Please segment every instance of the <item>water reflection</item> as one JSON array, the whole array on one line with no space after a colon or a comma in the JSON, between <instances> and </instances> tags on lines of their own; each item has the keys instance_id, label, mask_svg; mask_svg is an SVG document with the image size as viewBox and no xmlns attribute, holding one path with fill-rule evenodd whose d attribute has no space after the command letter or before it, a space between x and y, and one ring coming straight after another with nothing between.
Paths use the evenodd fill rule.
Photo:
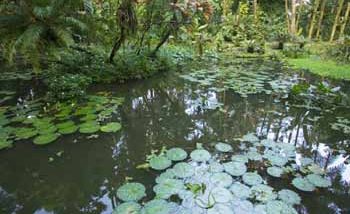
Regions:
<instances>
[{"instance_id":1,"label":"water reflection","mask_svg":"<svg viewBox=\"0 0 350 214\"><path fill-rule=\"evenodd\" d=\"M349 211L349 187L343 184L350 182L349 152L349 137L329 129L328 117L334 117L334 112L322 112L293 107L287 103L276 102L275 97L263 95L254 95L244 99L230 91L221 91L214 88L201 88L172 76L165 78L161 77L143 82L137 82L119 87L111 85L96 87L97 91L112 91L119 95L127 98L121 110L123 129L118 135L102 134L96 139L88 139L84 136L76 135L63 138L56 143L47 147L37 148L28 143L18 144L14 149L0 152L0 169L2 173L0 177L0 208L5 213L41 213L45 214L58 213L111 213L116 204L115 189L129 177L142 182L148 187L153 185L154 173L136 169L137 165L144 163L146 155L153 149L159 149L164 146L169 147L177 146L193 149L197 143L209 144L220 141L236 144L235 140L250 132L254 132L259 136L297 145L301 151L297 155L297 164L303 157L312 157L313 160L331 171L336 185L329 190L319 192L315 197L302 193L304 207L299 209L299 213L329 213ZM65 155L51 163L47 159L62 149ZM291 184L281 183L281 187L287 186ZM308 120L320 116L319 120Z\"/></svg>"}]
</instances>

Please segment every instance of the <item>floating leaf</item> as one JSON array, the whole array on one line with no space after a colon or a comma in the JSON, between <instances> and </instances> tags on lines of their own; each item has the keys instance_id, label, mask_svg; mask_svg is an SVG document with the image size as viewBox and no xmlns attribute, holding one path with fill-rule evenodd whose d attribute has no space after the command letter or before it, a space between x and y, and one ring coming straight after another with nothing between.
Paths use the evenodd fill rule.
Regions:
<instances>
[{"instance_id":1,"label":"floating leaf","mask_svg":"<svg viewBox=\"0 0 350 214\"><path fill-rule=\"evenodd\" d=\"M240 162L228 162L223 164L225 171L233 176L242 176L245 172L246 174L247 169L246 165L244 163Z\"/></svg>"},{"instance_id":2,"label":"floating leaf","mask_svg":"<svg viewBox=\"0 0 350 214\"><path fill-rule=\"evenodd\" d=\"M278 198L287 204L292 205L297 205L301 203L301 199L298 194L293 191L286 189L284 189L278 192Z\"/></svg>"},{"instance_id":3,"label":"floating leaf","mask_svg":"<svg viewBox=\"0 0 350 214\"><path fill-rule=\"evenodd\" d=\"M203 149L196 149L198 150L194 150L190 155L192 159L193 160L199 162L205 162L209 160L210 160L211 156L209 152L207 150Z\"/></svg>"},{"instance_id":4,"label":"floating leaf","mask_svg":"<svg viewBox=\"0 0 350 214\"><path fill-rule=\"evenodd\" d=\"M59 134L53 133L48 133L50 134L40 135L33 140L33 143L37 145L44 145L49 144L57 140L59 136Z\"/></svg>"},{"instance_id":5,"label":"floating leaf","mask_svg":"<svg viewBox=\"0 0 350 214\"><path fill-rule=\"evenodd\" d=\"M146 196L145 189L144 185L143 185L139 183L127 183L117 189L117 197L122 200L126 202L135 201L137 201Z\"/></svg>"},{"instance_id":6,"label":"floating leaf","mask_svg":"<svg viewBox=\"0 0 350 214\"><path fill-rule=\"evenodd\" d=\"M156 194L158 198L167 199L171 197L171 196L179 193L180 191L185 189L185 187L183 181L175 179L166 179L159 183L158 185L154 186L153 190Z\"/></svg>"},{"instance_id":7,"label":"floating leaf","mask_svg":"<svg viewBox=\"0 0 350 214\"><path fill-rule=\"evenodd\" d=\"M232 206L235 214L245 214L249 213L253 214L254 212L254 207L252 203L250 201L246 200L235 200L232 202Z\"/></svg>"},{"instance_id":8,"label":"floating leaf","mask_svg":"<svg viewBox=\"0 0 350 214\"><path fill-rule=\"evenodd\" d=\"M252 187L251 190L251 194L254 199L261 202L265 202L276 199L277 197L277 195L273 192L273 188L269 186L263 184L259 184L257 185Z\"/></svg>"},{"instance_id":9,"label":"floating leaf","mask_svg":"<svg viewBox=\"0 0 350 214\"><path fill-rule=\"evenodd\" d=\"M226 203L231 201L232 199L233 201L233 196L231 192L228 189L220 187L215 187L211 192L211 194L213 197L215 201L215 202L220 203Z\"/></svg>"},{"instance_id":10,"label":"floating leaf","mask_svg":"<svg viewBox=\"0 0 350 214\"><path fill-rule=\"evenodd\" d=\"M80 130L79 128L80 133L87 134L92 134L98 132L100 129L100 125L96 122L88 122L84 123L80 125Z\"/></svg>"},{"instance_id":11,"label":"floating leaf","mask_svg":"<svg viewBox=\"0 0 350 214\"><path fill-rule=\"evenodd\" d=\"M133 202L126 202L117 206L115 210L114 210L112 214L141 214L141 210L142 206L137 203Z\"/></svg>"},{"instance_id":12,"label":"floating leaf","mask_svg":"<svg viewBox=\"0 0 350 214\"><path fill-rule=\"evenodd\" d=\"M262 155L260 154L256 151L248 151L246 155L249 160L256 161L261 161L262 159Z\"/></svg>"},{"instance_id":13,"label":"floating leaf","mask_svg":"<svg viewBox=\"0 0 350 214\"><path fill-rule=\"evenodd\" d=\"M233 210L229 206L222 204L215 204L212 208L208 209L207 214L235 214Z\"/></svg>"},{"instance_id":14,"label":"floating leaf","mask_svg":"<svg viewBox=\"0 0 350 214\"><path fill-rule=\"evenodd\" d=\"M163 181L167 179L171 179L175 177L174 169L167 169L166 171L162 173L156 178L156 182L158 183L162 183Z\"/></svg>"},{"instance_id":15,"label":"floating leaf","mask_svg":"<svg viewBox=\"0 0 350 214\"><path fill-rule=\"evenodd\" d=\"M214 173L210 178L210 182L214 184L215 186L222 187L229 187L233 183L233 179L232 178L229 174L225 173Z\"/></svg>"},{"instance_id":16,"label":"floating leaf","mask_svg":"<svg viewBox=\"0 0 350 214\"><path fill-rule=\"evenodd\" d=\"M299 178L294 178L292 181L293 187L294 185L297 189L308 192L311 192L315 190L315 186L311 183L310 182L308 179L304 178L297 177Z\"/></svg>"},{"instance_id":17,"label":"floating leaf","mask_svg":"<svg viewBox=\"0 0 350 214\"><path fill-rule=\"evenodd\" d=\"M268 167L267 170L267 172L270 176L275 177L281 177L281 176L284 172L282 168L273 166L272 167Z\"/></svg>"},{"instance_id":18,"label":"floating leaf","mask_svg":"<svg viewBox=\"0 0 350 214\"><path fill-rule=\"evenodd\" d=\"M108 132L108 133L112 132L116 132L120 130L121 128L121 124L116 122L112 122L107 124L106 125L101 127L100 130L103 132Z\"/></svg>"},{"instance_id":19,"label":"floating leaf","mask_svg":"<svg viewBox=\"0 0 350 214\"><path fill-rule=\"evenodd\" d=\"M325 178L320 175L316 174L309 174L311 175L307 175L306 178L310 183L317 187L319 187L323 188L330 187L332 185L330 180L329 182L329 180Z\"/></svg>"},{"instance_id":20,"label":"floating leaf","mask_svg":"<svg viewBox=\"0 0 350 214\"><path fill-rule=\"evenodd\" d=\"M250 197L251 191L249 187L239 182L234 183L230 188L231 193L232 192L234 196L241 199L245 199Z\"/></svg>"},{"instance_id":21,"label":"floating leaf","mask_svg":"<svg viewBox=\"0 0 350 214\"><path fill-rule=\"evenodd\" d=\"M153 169L158 170L163 170L171 166L171 159L170 161L167 157L163 156L157 156L152 158L151 158L149 162L150 163L150 167Z\"/></svg>"},{"instance_id":22,"label":"floating leaf","mask_svg":"<svg viewBox=\"0 0 350 214\"><path fill-rule=\"evenodd\" d=\"M248 161L249 161L247 156L241 155L233 155L231 159L232 161L237 162L248 163Z\"/></svg>"},{"instance_id":23,"label":"floating leaf","mask_svg":"<svg viewBox=\"0 0 350 214\"><path fill-rule=\"evenodd\" d=\"M17 128L14 133L17 139L18 140L22 140L31 138L37 135L38 133L35 129L31 128Z\"/></svg>"},{"instance_id":24,"label":"floating leaf","mask_svg":"<svg viewBox=\"0 0 350 214\"><path fill-rule=\"evenodd\" d=\"M217 143L215 146L216 150L218 150L220 152L225 152L223 153L230 152L232 151L232 146L228 144L224 143Z\"/></svg>"},{"instance_id":25,"label":"floating leaf","mask_svg":"<svg viewBox=\"0 0 350 214\"><path fill-rule=\"evenodd\" d=\"M79 127L74 125L72 126L71 126L59 129L58 131L59 133L64 135L68 134L72 134L76 132L77 130L78 132Z\"/></svg>"},{"instance_id":26,"label":"floating leaf","mask_svg":"<svg viewBox=\"0 0 350 214\"><path fill-rule=\"evenodd\" d=\"M290 214L297 214L296 210L292 207L281 201L273 200L269 201L268 201L266 205L266 212L269 214L285 214L283 213Z\"/></svg>"},{"instance_id":27,"label":"floating leaf","mask_svg":"<svg viewBox=\"0 0 350 214\"><path fill-rule=\"evenodd\" d=\"M171 205L167 201L159 199L155 199L155 200L150 201L146 203L143 210L142 209L142 214L170 214L171 212Z\"/></svg>"},{"instance_id":28,"label":"floating leaf","mask_svg":"<svg viewBox=\"0 0 350 214\"><path fill-rule=\"evenodd\" d=\"M173 171L176 177L181 178L185 178L190 177L194 175L194 167L187 163L181 162L182 163L178 163L173 167L174 171Z\"/></svg>"},{"instance_id":29,"label":"floating leaf","mask_svg":"<svg viewBox=\"0 0 350 214\"><path fill-rule=\"evenodd\" d=\"M247 172L249 173L245 173L242 178L244 182L245 183L251 186L257 185L262 183L263 181L262 177L259 174L251 172Z\"/></svg>"},{"instance_id":30,"label":"floating leaf","mask_svg":"<svg viewBox=\"0 0 350 214\"><path fill-rule=\"evenodd\" d=\"M181 161L187 158L187 152L184 150L180 148L173 148L169 150L168 150L166 154L169 159L173 161Z\"/></svg>"},{"instance_id":31,"label":"floating leaf","mask_svg":"<svg viewBox=\"0 0 350 214\"><path fill-rule=\"evenodd\" d=\"M254 143L259 142L259 138L258 137L257 138L255 134L251 133L244 135L242 139L244 141Z\"/></svg>"},{"instance_id":32,"label":"floating leaf","mask_svg":"<svg viewBox=\"0 0 350 214\"><path fill-rule=\"evenodd\" d=\"M213 173L217 173L225 171L224 170L224 169L223 165L215 161L215 162L210 163L209 166L209 172Z\"/></svg>"}]
</instances>

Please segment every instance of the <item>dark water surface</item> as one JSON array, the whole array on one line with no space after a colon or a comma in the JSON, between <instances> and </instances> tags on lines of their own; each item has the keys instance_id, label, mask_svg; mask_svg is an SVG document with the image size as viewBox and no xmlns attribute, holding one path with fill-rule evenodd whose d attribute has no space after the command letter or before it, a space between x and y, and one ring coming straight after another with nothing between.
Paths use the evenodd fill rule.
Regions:
<instances>
[{"instance_id":1,"label":"dark water surface","mask_svg":"<svg viewBox=\"0 0 350 214\"><path fill-rule=\"evenodd\" d=\"M150 195L156 173L152 171L138 170L136 166L145 162L145 157L154 149L159 149L165 146L169 148L176 146L189 150L195 149L197 143L202 143L206 146L217 142L238 143L234 140L252 131L259 136L295 144L304 148L303 154L313 158L317 163L324 164L327 158L322 151L328 147L338 151L342 149L349 155L349 137L331 129L326 118L333 118L334 114L341 115L349 109L340 109L328 114L323 114L324 119L318 123L307 120L321 113L301 108L286 107L283 103L276 103L272 95L254 95L243 98L229 90L222 92L200 87L179 78L174 74L166 74L147 80L134 82L123 85L100 85L93 88L91 92L108 91L125 98L125 104L119 109L123 128L116 134L100 134L98 138L87 139L86 135L75 134L63 137L49 146L39 147L29 142L16 143L13 149L0 151L0 213L37 214L48 214L111 213L116 202L114 191L129 177L146 185ZM298 208L298 212L307 214L350 213L349 187L340 182L341 177L339 172L332 173L333 183L332 188L311 193L303 193L292 187L288 181L266 177L269 183L277 189L289 188L299 193L302 197L302 206ZM213 109L219 103L223 104L222 110ZM63 150L61 157L55 155ZM54 161L49 161L49 157L54 157Z\"/></svg>"}]
</instances>

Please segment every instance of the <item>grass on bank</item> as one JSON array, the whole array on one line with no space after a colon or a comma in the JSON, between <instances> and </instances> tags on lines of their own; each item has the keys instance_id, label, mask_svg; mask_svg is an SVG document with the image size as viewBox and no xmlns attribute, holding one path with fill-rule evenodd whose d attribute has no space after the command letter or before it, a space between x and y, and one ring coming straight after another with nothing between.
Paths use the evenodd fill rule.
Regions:
<instances>
[{"instance_id":1,"label":"grass on bank","mask_svg":"<svg viewBox=\"0 0 350 214\"><path fill-rule=\"evenodd\" d=\"M329 77L337 79L343 79L350 80L350 64L340 64L334 61L330 60L319 59L313 58L305 58L289 59L291 58L287 59L287 60L290 65L298 69L307 69L311 72L318 75L325 77Z\"/></svg>"}]
</instances>

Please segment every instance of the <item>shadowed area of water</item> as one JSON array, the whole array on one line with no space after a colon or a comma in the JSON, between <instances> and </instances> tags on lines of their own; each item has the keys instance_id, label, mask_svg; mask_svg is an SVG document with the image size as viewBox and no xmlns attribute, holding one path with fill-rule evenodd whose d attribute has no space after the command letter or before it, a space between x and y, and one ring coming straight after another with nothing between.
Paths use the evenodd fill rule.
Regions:
<instances>
[{"instance_id":1,"label":"shadowed area of water","mask_svg":"<svg viewBox=\"0 0 350 214\"><path fill-rule=\"evenodd\" d=\"M343 115L350 109L337 109L333 112L322 112L288 106L283 102L276 102L275 96L260 94L244 98L230 90L219 92L209 87L202 87L182 79L174 74L167 74L143 81L138 81L122 85L97 85L90 92L107 91L126 98L120 110L122 130L115 134L99 134L98 138L88 139L86 135L75 134L63 137L56 142L47 146L39 147L27 142L16 143L14 148L0 151L0 213L39 214L63 213L68 214L91 213L111 213L117 201L114 192L128 177L145 184L150 195L156 172L136 169L137 165L144 163L146 155L153 149L179 147L189 150L195 149L197 142L208 146L220 141L239 146L235 139L251 132L259 136L294 144L301 148L299 156L311 157L322 166L328 164L327 160L333 158L324 151L331 149L335 151L344 150L345 155L350 153L349 145L350 137L332 130L328 123L333 117ZM275 179L266 176L267 181L278 189L290 188L302 195L302 206L297 209L299 213L346 213L350 211L349 187L341 181L342 177L337 169L332 174L333 184L331 188L310 193L302 193L290 185L290 180ZM317 122L311 119L321 115L323 119ZM275 72L279 72L278 65L274 65ZM60 157L56 153L63 151ZM55 161L48 161L52 156Z\"/></svg>"}]
</instances>

